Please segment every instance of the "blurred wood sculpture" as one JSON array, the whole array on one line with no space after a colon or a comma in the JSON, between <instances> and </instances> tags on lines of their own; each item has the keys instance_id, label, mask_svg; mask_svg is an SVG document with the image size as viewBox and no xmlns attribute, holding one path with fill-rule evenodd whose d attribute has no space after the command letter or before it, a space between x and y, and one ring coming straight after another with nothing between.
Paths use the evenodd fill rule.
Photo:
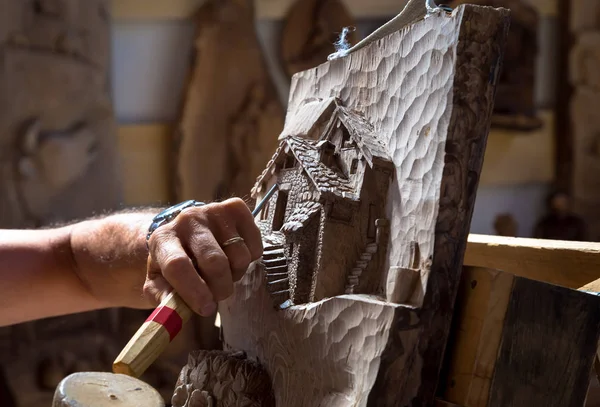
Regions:
<instances>
[{"instance_id":1,"label":"blurred wood sculpture","mask_svg":"<svg viewBox=\"0 0 600 407\"><path fill-rule=\"evenodd\" d=\"M87 216L94 212L114 208L120 203L121 195L118 178L116 130L108 87L110 47L108 0L91 0L83 6L76 2L64 0L44 0L28 1L6 0L0 4L0 126L0 227L6 228L45 225L49 223Z\"/></svg>"},{"instance_id":2,"label":"blurred wood sculpture","mask_svg":"<svg viewBox=\"0 0 600 407\"><path fill-rule=\"evenodd\" d=\"M548 239L566 241L586 241L588 237L587 227L583 219L571 211L571 199L567 193L560 191L555 191L548 196L547 203L547 212L536 224L533 234L535 238L542 239Z\"/></svg>"},{"instance_id":3,"label":"blurred wood sculpture","mask_svg":"<svg viewBox=\"0 0 600 407\"><path fill-rule=\"evenodd\" d=\"M236 285L234 295L219 305L225 351L220 357L248 359L259 363L268 375L277 406L432 405L446 342L493 108L494 93L509 23L508 10L463 5L452 13L427 7L424 0L411 0L401 15L369 44L363 44L360 49L293 77L287 120L277 148L251 191L258 201L276 183L279 189L256 218L263 232L265 249L263 260ZM243 377L234 376L235 359L210 371L219 378L207 380L205 373L192 375L201 361L192 356L180 379L176 402L187 407L264 405L256 402L238 403L223 395L242 386L251 374L246 370ZM271 393L263 386L262 402L269 406ZM242 351L242 357L226 353Z\"/></svg>"},{"instance_id":4,"label":"blurred wood sculpture","mask_svg":"<svg viewBox=\"0 0 600 407\"><path fill-rule=\"evenodd\" d=\"M290 77L296 73L316 66L326 61L329 54L335 52L334 45L338 40L344 28L348 28L345 39L350 45L357 41L357 34L354 28L355 23L344 4L341 0L297 0L290 9L285 21L281 39L281 56L285 71Z\"/></svg>"},{"instance_id":5,"label":"blurred wood sculpture","mask_svg":"<svg viewBox=\"0 0 600 407\"><path fill-rule=\"evenodd\" d=\"M526 131L540 128L544 123L537 116L535 101L536 67L538 52L538 38L539 16L537 11L527 0L453 0L448 3L452 8L465 3L496 7L503 7L509 9L511 13L511 24L504 59L506 68L501 73L498 85L492 126L502 128Z\"/></svg>"},{"instance_id":6,"label":"blurred wood sculpture","mask_svg":"<svg viewBox=\"0 0 600 407\"><path fill-rule=\"evenodd\" d=\"M197 16L196 56L188 87L181 119L175 135L175 199L179 201L187 199L208 200L236 195L247 197L255 179L276 146L276 139L283 126L283 110L272 83L255 33L252 0L210 0L201 6Z\"/></svg>"},{"instance_id":7,"label":"blurred wood sculpture","mask_svg":"<svg viewBox=\"0 0 600 407\"><path fill-rule=\"evenodd\" d=\"M494 224L494 228L496 235L501 236L516 237L518 233L518 225L512 214L508 213L500 213L495 219Z\"/></svg>"},{"instance_id":8,"label":"blurred wood sculpture","mask_svg":"<svg viewBox=\"0 0 600 407\"><path fill-rule=\"evenodd\" d=\"M566 120L570 127L557 136L564 140L564 153L569 159L567 160L570 191L572 195L574 210L584 218L588 226L591 240L600 241L600 214L598 210L600 203L600 137L600 116L596 109L600 104L600 72L597 68L600 63L600 2L592 1L569 1L571 30L569 34L569 43L572 44L569 69L570 85L573 89L570 107Z\"/></svg>"}]
</instances>

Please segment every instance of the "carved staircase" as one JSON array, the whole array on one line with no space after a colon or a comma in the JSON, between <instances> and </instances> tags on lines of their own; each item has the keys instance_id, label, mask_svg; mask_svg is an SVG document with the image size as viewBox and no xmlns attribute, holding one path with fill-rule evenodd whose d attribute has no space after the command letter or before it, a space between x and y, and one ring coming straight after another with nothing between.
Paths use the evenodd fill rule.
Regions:
<instances>
[{"instance_id":1,"label":"carved staircase","mask_svg":"<svg viewBox=\"0 0 600 407\"><path fill-rule=\"evenodd\" d=\"M283 244L277 244L265 248L263 254L262 262L266 275L267 287L275 306L281 309L289 307L292 303L290 295L290 285L288 271L287 259L285 255L285 250Z\"/></svg>"},{"instance_id":2,"label":"carved staircase","mask_svg":"<svg viewBox=\"0 0 600 407\"><path fill-rule=\"evenodd\" d=\"M355 288L359 283L359 279L363 272L367 267L373 256L377 251L377 243L373 242L366 245L365 251L361 254L355 265L351 270L347 278L347 282L346 287L345 294L353 294Z\"/></svg>"}]
</instances>

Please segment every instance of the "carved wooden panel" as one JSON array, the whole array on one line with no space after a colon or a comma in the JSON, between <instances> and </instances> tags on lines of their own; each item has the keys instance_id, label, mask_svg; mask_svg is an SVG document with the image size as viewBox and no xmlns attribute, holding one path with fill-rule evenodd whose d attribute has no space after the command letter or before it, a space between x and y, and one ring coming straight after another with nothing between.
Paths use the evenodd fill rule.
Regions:
<instances>
[{"instance_id":1,"label":"carved wooden panel","mask_svg":"<svg viewBox=\"0 0 600 407\"><path fill-rule=\"evenodd\" d=\"M260 361L271 376L277 405L293 406L408 405L431 405L446 341L493 107L494 93L508 27L508 11L463 5L451 14L438 10L429 15L422 1L415 0L410 7L409 26L385 27L389 34L345 56L296 75L293 79L286 123L292 123L305 105L320 106L319 102L335 97L339 104L319 139L281 135L280 146L252 191L259 200L273 180L281 179L288 154L294 155L310 187L295 191L293 183L284 185L290 196L300 192L300 204L291 207L279 232L261 223L266 236L263 264L250 271L237 286L233 297L219 306L226 349L245 351L249 357ZM340 199L351 203L364 185L373 185L377 182L351 172L351 155L357 148L361 151L358 168L377 170L376 157L390 157L392 165L384 210L376 222L375 240L369 244L366 227L364 238L345 231L328 240L326 234L331 233L328 206ZM360 255L356 264L367 267L375 253L383 252L384 260L376 270L367 271L367 276L378 276L380 290L348 295L331 288L318 298L319 287L332 287L330 279L348 276L364 281L354 266L344 266L352 251L336 250L343 241L352 242ZM302 239L297 246L294 230L303 231L320 215L312 276L315 302L301 303L294 297L295 286L307 271L286 271L289 264L297 265L295 254L302 251ZM365 134L374 134L384 142L382 148ZM324 260L334 264L337 258L339 267L324 268ZM412 292L400 289L408 284L415 288ZM370 218L357 209L355 216ZM279 292L268 288L279 284ZM420 6L421 18L415 18Z\"/></svg>"}]
</instances>

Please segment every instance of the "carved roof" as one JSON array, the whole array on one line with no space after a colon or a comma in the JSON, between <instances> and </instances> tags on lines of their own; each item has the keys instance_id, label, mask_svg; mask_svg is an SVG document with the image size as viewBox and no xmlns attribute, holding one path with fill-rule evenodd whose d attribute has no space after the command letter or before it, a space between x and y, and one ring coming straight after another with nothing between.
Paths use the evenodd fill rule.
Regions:
<instances>
[{"instance_id":1,"label":"carved roof","mask_svg":"<svg viewBox=\"0 0 600 407\"><path fill-rule=\"evenodd\" d=\"M298 109L286 126L280 138L283 137L273 157L257 180L251 192L253 198L262 189L261 184L269 175L273 175L276 169L276 163L291 151L304 169L318 190L323 193L332 193L338 196L354 199L356 193L354 184L341 173L335 171L320 161L320 147L324 141L332 137L336 128L341 125L345 127L361 154L372 168L374 157L391 161L387 151L387 145L375 130L373 125L363 115L356 111L342 106L337 99L331 98L307 103ZM336 107L331 113L328 123L322 126L323 130L321 136L314 140L290 134L301 134L306 137L306 131L311 131L315 126L316 121L323 121L323 115L332 106Z\"/></svg>"},{"instance_id":2,"label":"carved roof","mask_svg":"<svg viewBox=\"0 0 600 407\"><path fill-rule=\"evenodd\" d=\"M333 111L337 104L335 98L329 98L325 99L317 99L307 101L296 109L293 114L288 114L284 127L279 139L283 139L294 136L309 137L315 128L321 126L325 126L330 118Z\"/></svg>"},{"instance_id":3,"label":"carved roof","mask_svg":"<svg viewBox=\"0 0 600 407\"><path fill-rule=\"evenodd\" d=\"M332 128L338 122L342 123L369 163L372 167L372 157L377 157L388 161L392 161L387 151L387 145L383 138L378 135L373 126L362 114L356 111L337 104L336 109L332 115L332 119L327 129L324 134L324 138L330 136Z\"/></svg>"},{"instance_id":4,"label":"carved roof","mask_svg":"<svg viewBox=\"0 0 600 407\"><path fill-rule=\"evenodd\" d=\"M307 174L309 178L321 193L331 193L344 198L356 199L353 183L342 174L335 171L327 166L319 160L319 154L318 141L308 140L297 137L289 137L282 141L274 156L269 162L266 168L258 178L254 187L251 192L253 197L260 190L261 184L268 175L274 172L276 163L285 150L285 146L289 147L289 153L293 154Z\"/></svg>"},{"instance_id":5,"label":"carved roof","mask_svg":"<svg viewBox=\"0 0 600 407\"><path fill-rule=\"evenodd\" d=\"M286 223L282 226L281 231L285 233L295 232L304 226L314 215L318 213L322 206L317 202L311 201L307 201L299 204L300 205L295 206L294 210L288 219Z\"/></svg>"}]
</instances>

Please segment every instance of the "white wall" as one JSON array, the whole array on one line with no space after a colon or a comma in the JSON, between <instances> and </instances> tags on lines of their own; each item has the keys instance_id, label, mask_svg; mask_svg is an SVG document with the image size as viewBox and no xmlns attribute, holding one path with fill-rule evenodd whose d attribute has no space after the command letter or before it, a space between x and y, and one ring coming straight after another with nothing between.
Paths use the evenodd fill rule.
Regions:
<instances>
[{"instance_id":1,"label":"white wall","mask_svg":"<svg viewBox=\"0 0 600 407\"><path fill-rule=\"evenodd\" d=\"M176 120L180 107L188 67L192 57L194 28L191 22L155 22L132 23L114 22L112 38L113 51L112 86L117 118L122 123L139 123L172 121ZM530 237L535 221L543 212L543 204L548 187L543 184L500 187L481 187L478 192L471 229L473 233L493 234L493 220L499 213L508 212L515 217L519 225L519 236ZM283 103L287 100L288 82L279 67L275 51L277 47L277 34L280 28L280 22L261 22L258 27L259 38L266 51L267 62L278 86ZM362 35L375 24L371 22L358 27ZM548 95L537 96L548 104Z\"/></svg>"}]
</instances>

